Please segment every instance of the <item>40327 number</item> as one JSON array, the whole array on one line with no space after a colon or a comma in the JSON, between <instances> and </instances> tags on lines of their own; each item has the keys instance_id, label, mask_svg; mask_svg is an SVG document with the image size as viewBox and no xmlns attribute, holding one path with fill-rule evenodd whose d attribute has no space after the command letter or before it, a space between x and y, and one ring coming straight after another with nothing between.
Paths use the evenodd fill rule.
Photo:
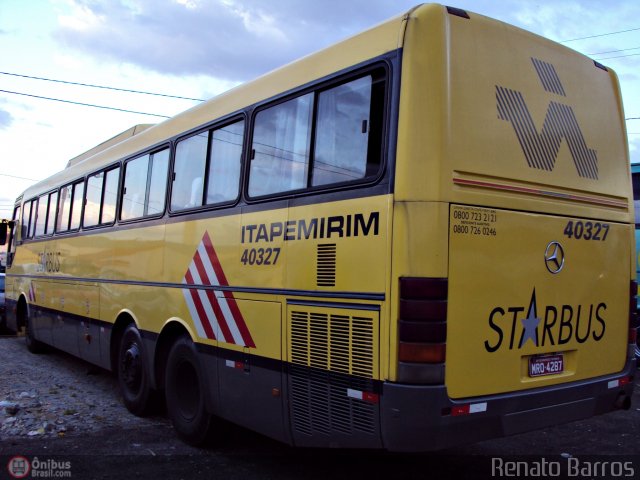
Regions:
<instances>
[{"instance_id":1,"label":"40327 number","mask_svg":"<svg viewBox=\"0 0 640 480\"><path fill-rule=\"evenodd\" d=\"M610 226L609 224L597 222L569 221L564 230L564 235L570 238L598 241L605 241L609 231Z\"/></svg>"},{"instance_id":2,"label":"40327 number","mask_svg":"<svg viewBox=\"0 0 640 480\"><path fill-rule=\"evenodd\" d=\"M244 250L240 260L243 265L275 265L278 260L281 248L252 248Z\"/></svg>"}]
</instances>

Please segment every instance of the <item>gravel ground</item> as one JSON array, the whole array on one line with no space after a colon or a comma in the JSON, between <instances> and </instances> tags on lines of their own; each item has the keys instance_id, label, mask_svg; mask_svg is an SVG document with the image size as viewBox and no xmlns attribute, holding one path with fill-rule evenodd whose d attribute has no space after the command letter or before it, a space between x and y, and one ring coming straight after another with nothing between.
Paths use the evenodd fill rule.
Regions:
<instances>
[{"instance_id":1,"label":"gravel ground","mask_svg":"<svg viewBox=\"0 0 640 480\"><path fill-rule=\"evenodd\" d=\"M120 400L116 380L110 373L61 352L55 352L36 355L28 353L22 337L0 337L0 351L4 359L21 359L20 363L0 360L0 440L29 437L51 438L90 433L110 428L133 428L153 423L170 424L165 417L146 419L138 418L128 412Z\"/></svg>"}]
</instances>

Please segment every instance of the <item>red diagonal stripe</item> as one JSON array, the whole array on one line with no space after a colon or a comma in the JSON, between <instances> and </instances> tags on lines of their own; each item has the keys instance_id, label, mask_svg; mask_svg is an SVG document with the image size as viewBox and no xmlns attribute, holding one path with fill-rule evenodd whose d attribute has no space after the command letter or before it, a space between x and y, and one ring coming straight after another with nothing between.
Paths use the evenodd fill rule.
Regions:
<instances>
[{"instance_id":1,"label":"red diagonal stripe","mask_svg":"<svg viewBox=\"0 0 640 480\"><path fill-rule=\"evenodd\" d=\"M227 300L230 310L236 322L236 324L246 346L255 348L255 344L248 328L240 311L235 299L231 293L224 291L223 294Z\"/></svg>"},{"instance_id":2,"label":"red diagonal stripe","mask_svg":"<svg viewBox=\"0 0 640 480\"><path fill-rule=\"evenodd\" d=\"M192 298L198 314L199 319L208 338L212 339L216 339L215 333L213 331L212 327L207 318L207 316L196 289L189 289L189 292ZM193 285L194 283L191 273L188 270L185 275L185 279L187 282L187 284Z\"/></svg>"},{"instance_id":3,"label":"red diagonal stripe","mask_svg":"<svg viewBox=\"0 0 640 480\"><path fill-rule=\"evenodd\" d=\"M220 327L223 339L229 343L234 343L233 336L229 328L226 320L222 312L217 299L213 291L209 290L205 290L208 299L216 317L218 324ZM203 283L207 285L211 285L211 279L208 278L202 259L197 249L194 258L194 264Z\"/></svg>"},{"instance_id":4,"label":"red diagonal stripe","mask_svg":"<svg viewBox=\"0 0 640 480\"><path fill-rule=\"evenodd\" d=\"M227 286L229 285L214 248L212 244L211 240L207 232L205 232L202 241L205 247L206 252L210 259L216 275L220 284L220 285Z\"/></svg>"},{"instance_id":5,"label":"red diagonal stripe","mask_svg":"<svg viewBox=\"0 0 640 480\"><path fill-rule=\"evenodd\" d=\"M223 294L226 299L239 331L246 346L255 348L255 344L248 328L236 302L231 292L224 291ZM221 285L225 286L229 285L207 231L205 233L202 240L208 256L211 261L215 273Z\"/></svg>"}]
</instances>

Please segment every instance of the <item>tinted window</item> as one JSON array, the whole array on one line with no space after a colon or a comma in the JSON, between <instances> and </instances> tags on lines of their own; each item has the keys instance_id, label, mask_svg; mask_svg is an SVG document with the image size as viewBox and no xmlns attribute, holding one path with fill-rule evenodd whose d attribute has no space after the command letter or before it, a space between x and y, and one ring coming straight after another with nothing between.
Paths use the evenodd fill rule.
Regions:
<instances>
[{"instance_id":1,"label":"tinted window","mask_svg":"<svg viewBox=\"0 0 640 480\"><path fill-rule=\"evenodd\" d=\"M72 189L72 185L64 186L60 191L59 206L58 211L59 211L57 224L56 227L56 231L60 232L63 231L67 231L69 228L69 223L71 208Z\"/></svg>"},{"instance_id":2,"label":"tinted window","mask_svg":"<svg viewBox=\"0 0 640 480\"><path fill-rule=\"evenodd\" d=\"M104 172L100 172L88 178L87 191L83 225L86 227L108 224L112 223L115 219L115 213L119 172L119 167Z\"/></svg>"},{"instance_id":3,"label":"tinted window","mask_svg":"<svg viewBox=\"0 0 640 480\"><path fill-rule=\"evenodd\" d=\"M49 195L49 207L45 234L53 234L55 225L55 219L58 195L58 192L54 192Z\"/></svg>"},{"instance_id":4,"label":"tinted window","mask_svg":"<svg viewBox=\"0 0 640 480\"><path fill-rule=\"evenodd\" d=\"M380 69L371 74L299 97L258 112L255 117L248 190L249 196L257 196L359 180L377 175L380 170L384 116L385 82L385 72Z\"/></svg>"},{"instance_id":5,"label":"tinted window","mask_svg":"<svg viewBox=\"0 0 640 480\"><path fill-rule=\"evenodd\" d=\"M155 215L164 212L166 194L167 176L169 161L169 150L166 149L151 156L151 161L149 167L149 175L150 179L149 186L149 191L147 197L147 209L144 215Z\"/></svg>"},{"instance_id":6,"label":"tinted window","mask_svg":"<svg viewBox=\"0 0 640 480\"><path fill-rule=\"evenodd\" d=\"M254 196L259 196L303 188L307 186L307 179L309 159L309 148L311 129L313 94L307 94L259 112L255 118L249 186L249 195Z\"/></svg>"},{"instance_id":7,"label":"tinted window","mask_svg":"<svg viewBox=\"0 0 640 480\"><path fill-rule=\"evenodd\" d=\"M38 236L44 235L46 226L48 207L48 195L43 195L39 197L38 206L37 216L35 230L35 235Z\"/></svg>"},{"instance_id":8,"label":"tinted window","mask_svg":"<svg viewBox=\"0 0 640 480\"><path fill-rule=\"evenodd\" d=\"M125 174L123 195L121 215L121 219L125 220L142 217L144 214L144 204L147 182L147 178L149 159L148 155L128 162L125 167Z\"/></svg>"},{"instance_id":9,"label":"tinted window","mask_svg":"<svg viewBox=\"0 0 640 480\"><path fill-rule=\"evenodd\" d=\"M209 161L206 204L213 204L237 199L241 165L244 125L244 121L240 121L233 124L214 130L211 137L211 147Z\"/></svg>"},{"instance_id":10,"label":"tinted window","mask_svg":"<svg viewBox=\"0 0 640 480\"><path fill-rule=\"evenodd\" d=\"M161 214L164 210L169 153L168 148L159 152L134 159L125 165L125 174L121 212L121 219L126 220L151 215Z\"/></svg>"},{"instance_id":11,"label":"tinted window","mask_svg":"<svg viewBox=\"0 0 640 480\"><path fill-rule=\"evenodd\" d=\"M90 176L87 182L87 189L86 200L83 224L86 227L94 226L99 224L102 195L103 188L104 172L101 172L95 175Z\"/></svg>"},{"instance_id":12,"label":"tinted window","mask_svg":"<svg viewBox=\"0 0 640 480\"><path fill-rule=\"evenodd\" d=\"M28 202L28 205L25 211L25 214L28 214L28 219L24 219L27 227L26 232L26 238L32 238L34 234L35 226L35 221L37 213L36 208L37 203L34 199L33 201Z\"/></svg>"},{"instance_id":13,"label":"tinted window","mask_svg":"<svg viewBox=\"0 0 640 480\"><path fill-rule=\"evenodd\" d=\"M208 141L208 131L178 142L176 153L174 172L174 176L171 203L171 208L173 211L186 209L201 206L203 201L204 179L206 160Z\"/></svg>"},{"instance_id":14,"label":"tinted window","mask_svg":"<svg viewBox=\"0 0 640 480\"><path fill-rule=\"evenodd\" d=\"M315 139L314 163L312 181L314 186L360 179L366 177L368 145L371 121L370 112L372 85L372 77L368 76L320 93L318 99L317 125Z\"/></svg>"},{"instance_id":15,"label":"tinted window","mask_svg":"<svg viewBox=\"0 0 640 480\"><path fill-rule=\"evenodd\" d=\"M119 174L120 172L120 167L110 170L105 174L106 176L104 189L102 211L100 224L107 224L112 223L115 221Z\"/></svg>"},{"instance_id":16,"label":"tinted window","mask_svg":"<svg viewBox=\"0 0 640 480\"><path fill-rule=\"evenodd\" d=\"M84 182L74 184L73 189L73 196L71 216L70 229L72 230L79 229L81 220L82 209L84 196Z\"/></svg>"},{"instance_id":17,"label":"tinted window","mask_svg":"<svg viewBox=\"0 0 640 480\"><path fill-rule=\"evenodd\" d=\"M57 232L62 232L70 230L79 229L84 196L84 182L80 181L63 187L60 191L58 214L58 219L56 229Z\"/></svg>"}]
</instances>

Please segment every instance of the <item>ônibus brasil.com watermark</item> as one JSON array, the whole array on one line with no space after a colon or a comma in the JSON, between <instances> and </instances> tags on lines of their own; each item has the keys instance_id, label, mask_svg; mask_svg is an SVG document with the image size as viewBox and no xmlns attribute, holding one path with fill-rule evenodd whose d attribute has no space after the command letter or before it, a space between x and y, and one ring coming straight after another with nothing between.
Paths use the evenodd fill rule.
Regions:
<instances>
[{"instance_id":1,"label":"\u00f4nibus brasil.com watermark","mask_svg":"<svg viewBox=\"0 0 640 480\"><path fill-rule=\"evenodd\" d=\"M603 478L607 479L614 478L636 478L637 469L633 462L628 460L608 460L603 458L597 459L581 460L576 457L567 456L557 460L549 460L543 457L535 460L508 460L497 457L491 458L491 477L536 478L550 478L554 477L571 478L587 478L592 479Z\"/></svg>"},{"instance_id":2,"label":"\u00f4nibus brasil.com watermark","mask_svg":"<svg viewBox=\"0 0 640 480\"><path fill-rule=\"evenodd\" d=\"M23 456L14 456L7 462L7 470L10 476L17 479L32 478L48 478L52 479L65 478L71 478L71 461L49 459L40 459L36 456L31 460Z\"/></svg>"}]
</instances>

